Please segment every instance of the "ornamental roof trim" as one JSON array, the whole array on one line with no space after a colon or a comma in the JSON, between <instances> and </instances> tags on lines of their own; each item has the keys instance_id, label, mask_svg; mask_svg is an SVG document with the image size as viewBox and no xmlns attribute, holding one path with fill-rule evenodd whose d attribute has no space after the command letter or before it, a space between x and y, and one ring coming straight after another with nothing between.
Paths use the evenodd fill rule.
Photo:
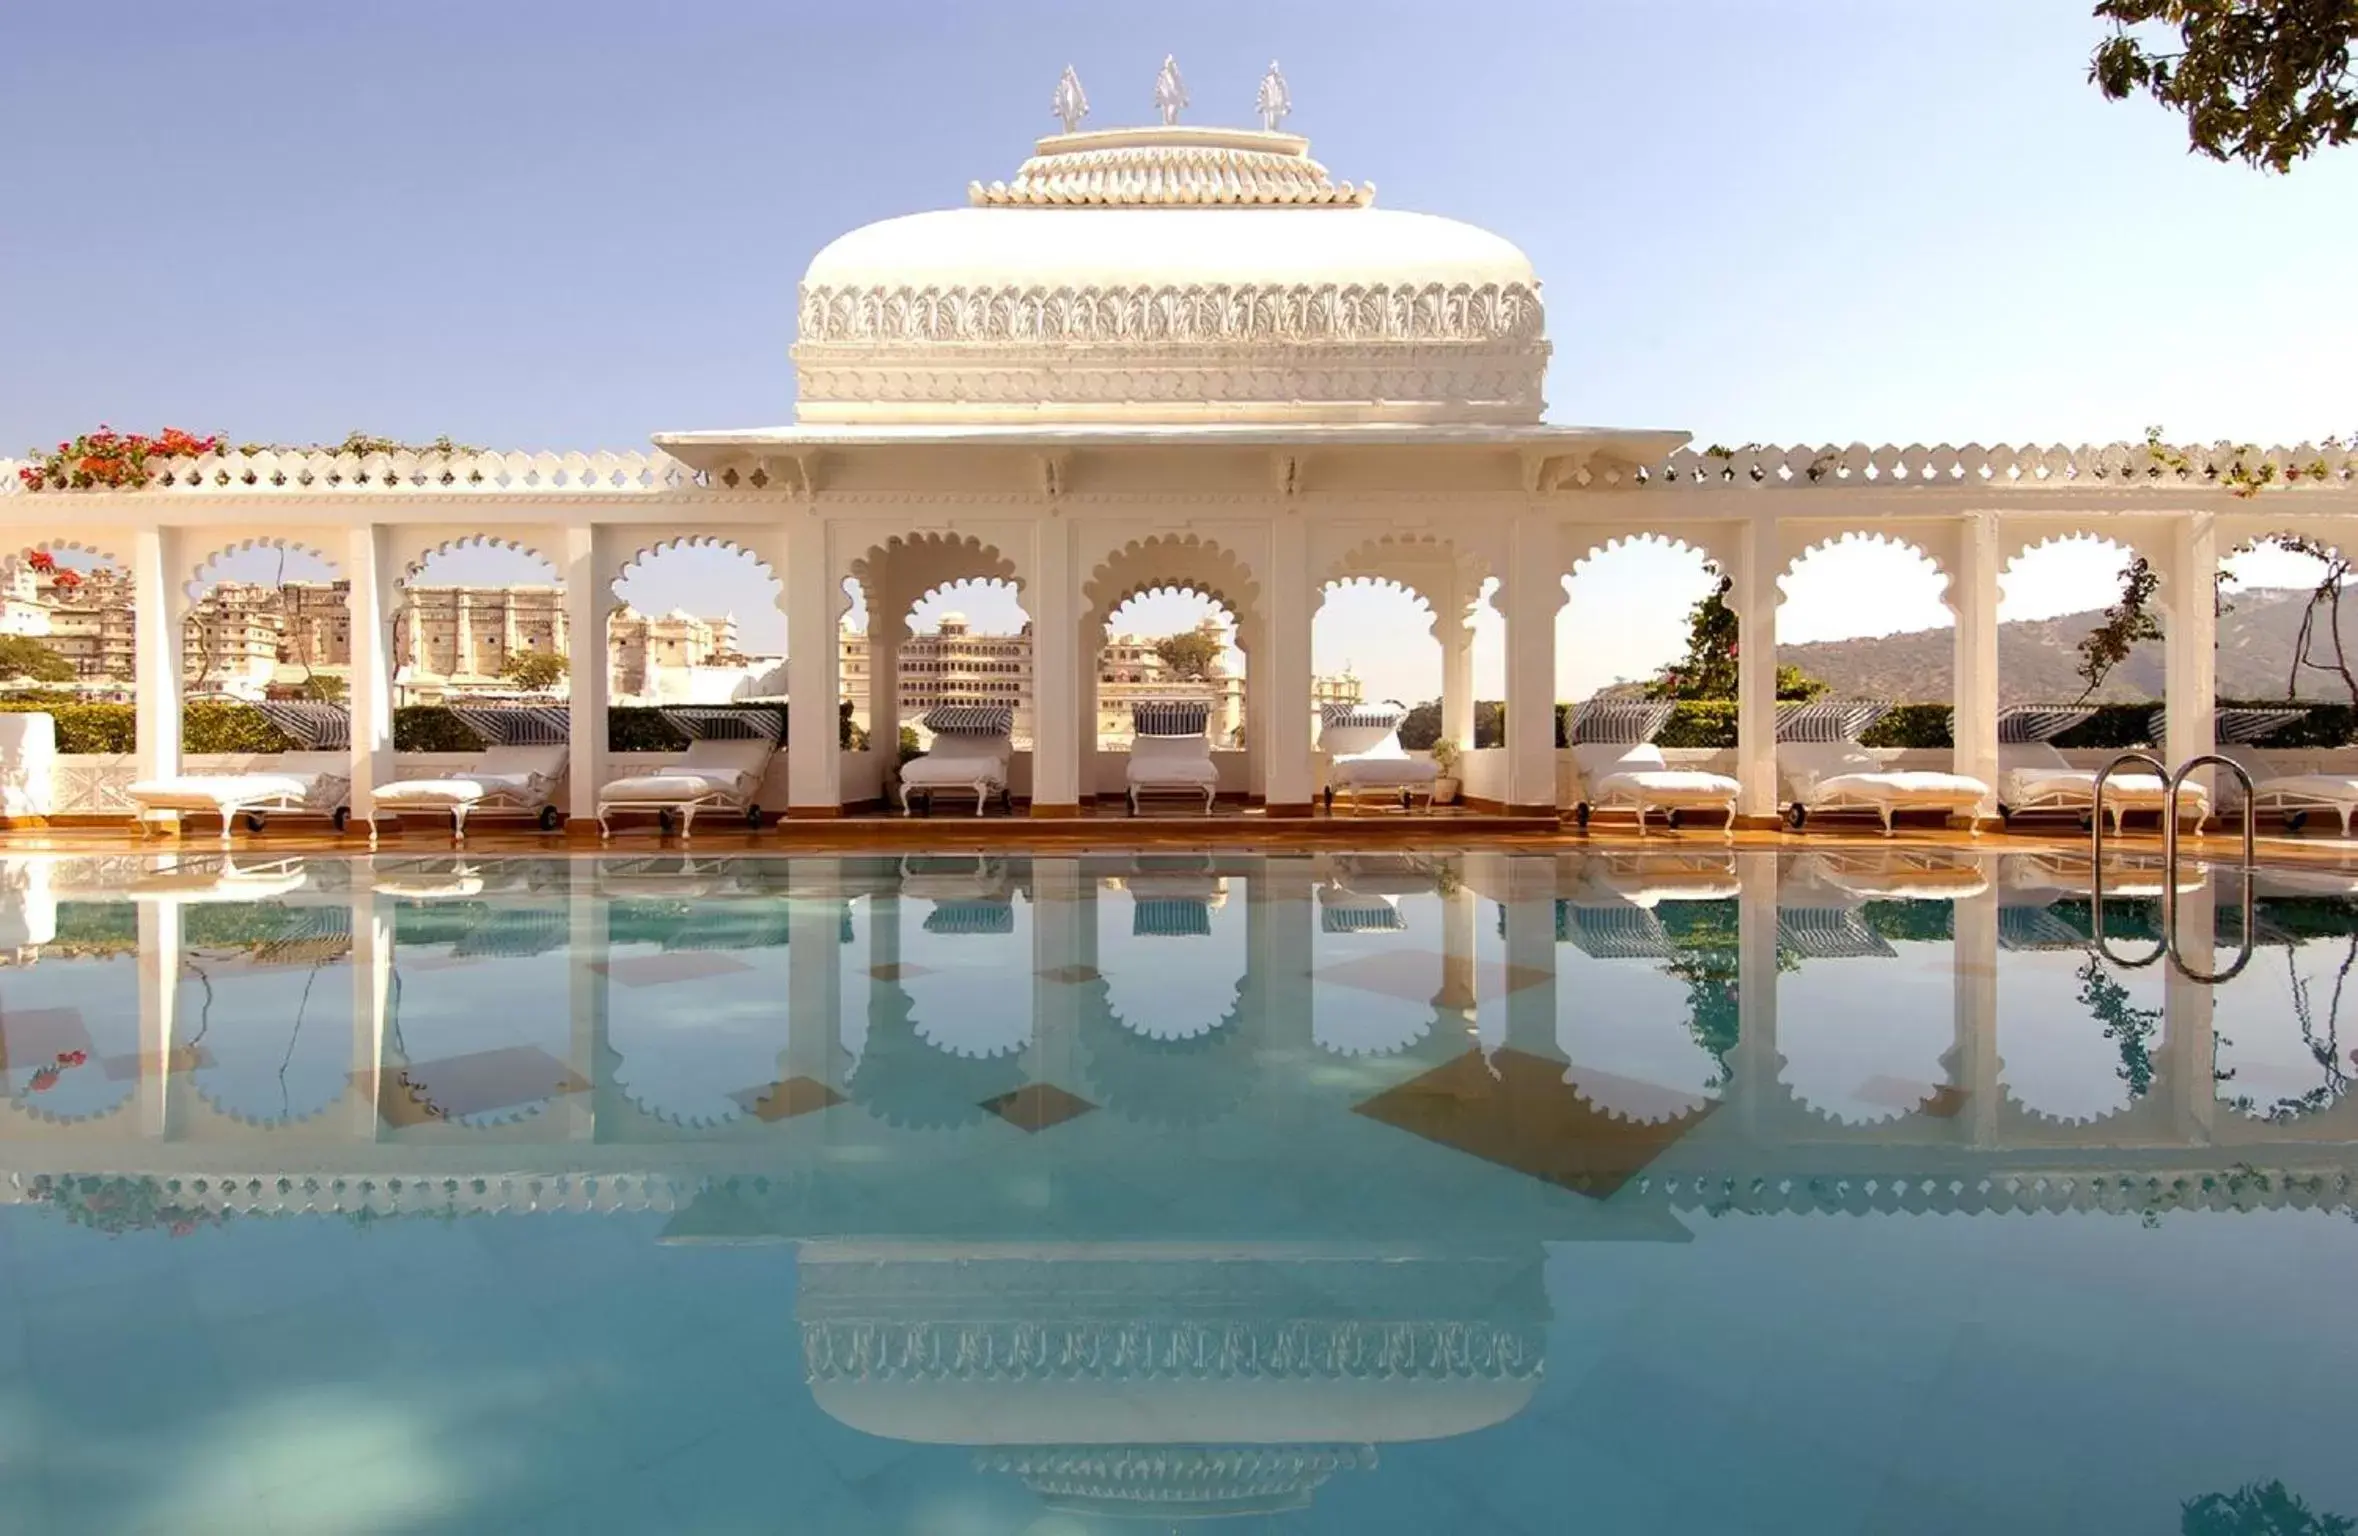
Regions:
<instances>
[{"instance_id":1,"label":"ornamental roof trim","mask_svg":"<svg viewBox=\"0 0 2358 1536\"><path fill-rule=\"evenodd\" d=\"M1374 183L1336 182L1323 164L1309 157L1306 137L1274 131L1170 125L1071 132L1042 137L1012 182L970 183L967 196L972 206L1009 208L1222 207L1361 208L1374 202Z\"/></svg>"}]
</instances>

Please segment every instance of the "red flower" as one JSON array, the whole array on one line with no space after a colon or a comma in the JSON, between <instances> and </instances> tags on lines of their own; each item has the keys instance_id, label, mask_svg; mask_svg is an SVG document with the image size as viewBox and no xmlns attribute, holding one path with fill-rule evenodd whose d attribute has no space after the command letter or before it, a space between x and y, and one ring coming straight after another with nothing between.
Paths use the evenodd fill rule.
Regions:
<instances>
[{"instance_id":1,"label":"red flower","mask_svg":"<svg viewBox=\"0 0 2358 1536\"><path fill-rule=\"evenodd\" d=\"M33 1072L29 1082L29 1090L36 1093L45 1092L54 1087L60 1079L60 1070L54 1067L46 1067Z\"/></svg>"},{"instance_id":2,"label":"red flower","mask_svg":"<svg viewBox=\"0 0 2358 1536\"><path fill-rule=\"evenodd\" d=\"M59 1065L76 1067L86 1064L88 1058L86 1050L77 1049L59 1053L56 1059Z\"/></svg>"}]
</instances>

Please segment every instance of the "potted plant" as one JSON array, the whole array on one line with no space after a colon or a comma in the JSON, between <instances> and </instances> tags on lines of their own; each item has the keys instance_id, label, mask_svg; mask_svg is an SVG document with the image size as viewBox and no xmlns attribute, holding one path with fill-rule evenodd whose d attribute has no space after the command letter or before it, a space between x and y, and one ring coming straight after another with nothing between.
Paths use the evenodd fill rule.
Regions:
<instances>
[{"instance_id":1,"label":"potted plant","mask_svg":"<svg viewBox=\"0 0 2358 1536\"><path fill-rule=\"evenodd\" d=\"M1455 771L1463 751L1453 739L1444 737L1435 742L1429 753L1439 772L1432 789L1432 802L1437 805L1448 805L1456 803L1461 787L1461 782Z\"/></svg>"}]
</instances>

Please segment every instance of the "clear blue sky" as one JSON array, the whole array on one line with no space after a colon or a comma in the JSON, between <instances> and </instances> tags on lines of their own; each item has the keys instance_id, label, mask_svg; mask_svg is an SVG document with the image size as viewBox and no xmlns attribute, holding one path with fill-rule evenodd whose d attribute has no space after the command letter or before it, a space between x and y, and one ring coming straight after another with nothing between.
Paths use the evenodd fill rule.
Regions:
<instances>
[{"instance_id":1,"label":"clear blue sky","mask_svg":"<svg viewBox=\"0 0 2358 1536\"><path fill-rule=\"evenodd\" d=\"M526 448L638 448L653 431L787 421L795 283L816 248L859 222L960 201L967 181L1007 176L1042 131L1057 71L1076 65L1103 125L1147 119L1154 67L1175 52L1203 122L1247 122L1259 71L1281 58L1312 150L1341 177L1377 182L1383 202L1493 227L1527 249L1547 284L1556 421L1684 428L1715 441L2076 441L2138 436L2149 421L2183 436L2291 441L2358 429L2358 315L2347 277L2358 242L2358 152L2333 153L2284 179L2189 158L2180 124L2154 107L2102 103L2083 78L2098 28L2081 0L1456 3L863 3L406 0L399 5L11 0L0 13L0 452L49 441L101 420L298 442L367 431ZM1579 584L1563 631L1567 695L1664 659L1697 578L1677 561L1640 555ZM1930 590L1860 556L1797 574L1781 626L1789 640L1933 623ZM1397 613L1364 601L1333 604L1319 631L1322 667L1348 658L1384 692L1431 693L1434 651L1393 641ZM755 643L783 633L749 612L762 587L686 567L640 583L637 601L737 607ZM2085 607L2101 595L2102 556L2024 573L2007 594L2016 614Z\"/></svg>"}]
</instances>

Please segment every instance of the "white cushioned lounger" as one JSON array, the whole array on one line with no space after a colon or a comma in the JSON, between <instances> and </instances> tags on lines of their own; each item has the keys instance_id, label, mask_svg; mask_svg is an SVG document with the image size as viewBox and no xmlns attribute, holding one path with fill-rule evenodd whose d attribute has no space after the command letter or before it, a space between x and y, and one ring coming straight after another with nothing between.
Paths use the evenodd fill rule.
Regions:
<instances>
[{"instance_id":1,"label":"white cushioned lounger","mask_svg":"<svg viewBox=\"0 0 2358 1536\"><path fill-rule=\"evenodd\" d=\"M1440 770L1429 758L1410 756L1397 737L1408 710L1396 701L1375 705L1332 705L1323 710L1318 748L1329 756L1326 808L1331 813L1338 792L1356 799L1368 791L1396 794L1405 809L1416 789L1425 790L1429 809L1432 789Z\"/></svg>"},{"instance_id":2,"label":"white cushioned lounger","mask_svg":"<svg viewBox=\"0 0 2358 1536\"><path fill-rule=\"evenodd\" d=\"M1948 772L1885 770L1873 755L1854 741L1832 742L1780 742L1776 749L1778 769L1790 792L1793 824L1799 826L1810 814L1870 811L1879 817L1885 834L1891 836L1895 812L1928 811L1970 815L1990 793L1989 786L1972 777Z\"/></svg>"},{"instance_id":3,"label":"white cushioned lounger","mask_svg":"<svg viewBox=\"0 0 2358 1536\"><path fill-rule=\"evenodd\" d=\"M975 815L981 816L994 796L1007 808L1012 754L1012 708L995 706L943 706L927 713L922 722L934 738L928 753L905 764L900 771L900 790L904 816L914 815L914 797L922 796L929 814L934 796L942 791L969 792L976 796Z\"/></svg>"},{"instance_id":4,"label":"white cushioned lounger","mask_svg":"<svg viewBox=\"0 0 2358 1536\"><path fill-rule=\"evenodd\" d=\"M608 783L599 793L597 811L602 838L611 836L610 814L619 810L654 811L663 816L677 816L681 836L686 839L698 812L718 810L758 820L760 812L754 801L776 747L771 741L740 739L696 739L678 760L647 773Z\"/></svg>"},{"instance_id":5,"label":"white cushioned lounger","mask_svg":"<svg viewBox=\"0 0 2358 1536\"><path fill-rule=\"evenodd\" d=\"M273 812L304 813L331 816L340 830L348 814L350 760L348 751L310 751L278 754L265 765L234 774L190 774L135 781L126 792L139 808L139 820L145 823L166 812L212 812L222 816L222 840L228 842L236 818Z\"/></svg>"},{"instance_id":6,"label":"white cushioned lounger","mask_svg":"<svg viewBox=\"0 0 2358 1536\"><path fill-rule=\"evenodd\" d=\"M1645 831L1647 811L1657 809L1674 814L1690 809L1723 810L1732 836L1740 785L1733 777L1704 771L1671 769L1660 748L1649 742L1626 744L1600 742L1576 745L1573 750L1583 785L1582 804L1591 809L1629 809L1635 812L1641 834Z\"/></svg>"},{"instance_id":7,"label":"white cushioned lounger","mask_svg":"<svg viewBox=\"0 0 2358 1536\"><path fill-rule=\"evenodd\" d=\"M2025 814L2055 813L2090 814L2095 810L2095 771L2073 767L2049 741L2001 742L1999 748L2001 813L2008 818ZM2116 772L2105 781L2104 800L2116 833L2126 812L2161 812L2166 798L2166 783L2152 773ZM2199 822L2208 812L2208 794L2200 784L2190 781L2181 788L2179 803L2181 819Z\"/></svg>"},{"instance_id":8,"label":"white cushioned lounger","mask_svg":"<svg viewBox=\"0 0 2358 1536\"><path fill-rule=\"evenodd\" d=\"M467 816L478 810L540 813L542 830L554 830L559 819L550 798L567 765L569 749L565 745L497 746L486 749L472 769L432 779L401 780L375 790L376 804L398 811L445 811L452 816L454 837L463 840Z\"/></svg>"},{"instance_id":9,"label":"white cushioned lounger","mask_svg":"<svg viewBox=\"0 0 2358 1536\"><path fill-rule=\"evenodd\" d=\"M1130 815L1137 815L1141 795L1156 793L1201 794L1207 816L1215 804L1219 776L1208 736L1209 709L1207 705L1142 703L1133 706L1134 733L1125 774Z\"/></svg>"},{"instance_id":10,"label":"white cushioned lounger","mask_svg":"<svg viewBox=\"0 0 2358 1536\"><path fill-rule=\"evenodd\" d=\"M2342 837L2349 838L2358 815L2358 775L2328 773L2274 774L2243 744L2221 746L2221 753L2237 761L2253 779L2253 809L2283 815L2289 827L2298 827L2310 813L2321 811L2335 814L2340 819ZM2240 811L2240 786L2222 769L2219 774L2223 793L2222 813Z\"/></svg>"}]
</instances>

